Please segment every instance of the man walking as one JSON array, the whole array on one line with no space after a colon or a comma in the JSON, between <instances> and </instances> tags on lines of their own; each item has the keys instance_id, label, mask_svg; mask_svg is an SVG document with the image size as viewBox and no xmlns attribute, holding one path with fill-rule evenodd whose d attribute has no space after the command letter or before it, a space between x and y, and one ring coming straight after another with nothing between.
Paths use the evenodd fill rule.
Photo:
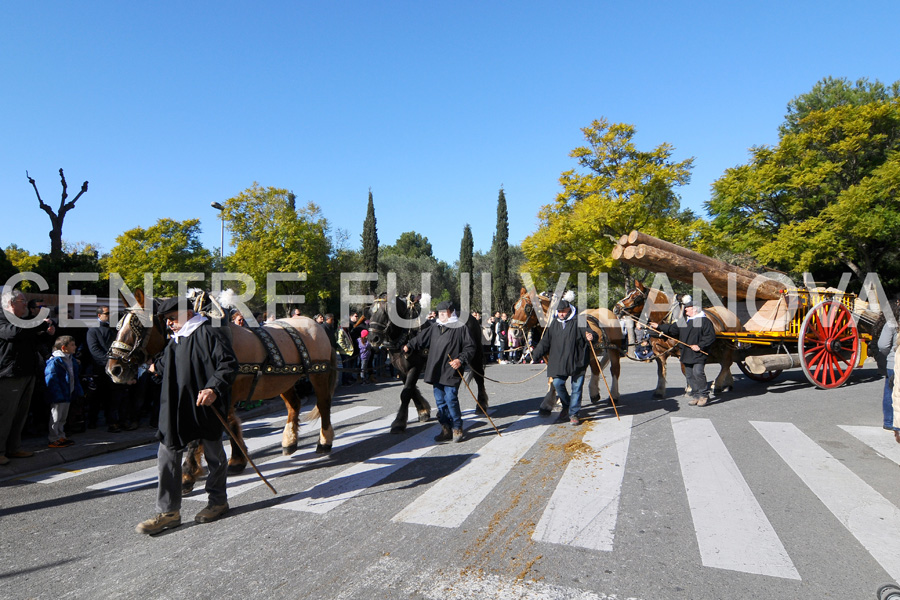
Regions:
<instances>
[{"instance_id":1,"label":"man walking","mask_svg":"<svg viewBox=\"0 0 900 600\"><path fill-rule=\"evenodd\" d=\"M15 324L14 319L26 319L28 315L27 301L23 293L7 287L0 295L0 365L0 465L5 465L9 463L10 458L26 458L33 456L33 452L20 449L21 433L29 412L38 358L37 347L39 334L46 333L53 336L55 329L50 319L46 319L35 327L27 328Z\"/></svg>"},{"instance_id":2,"label":"man walking","mask_svg":"<svg viewBox=\"0 0 900 600\"><path fill-rule=\"evenodd\" d=\"M593 335L586 327L578 327L576 316L577 310L565 299L559 299L556 316L545 330L540 340L532 353L533 361L538 362L542 356L547 356L547 370L563 408L559 419L569 419L571 425L579 425L581 421L579 415L582 391L586 369L590 361L590 349L588 345L593 339ZM567 390L565 385L567 378L571 378L571 396Z\"/></svg>"},{"instance_id":3,"label":"man walking","mask_svg":"<svg viewBox=\"0 0 900 600\"><path fill-rule=\"evenodd\" d=\"M437 319L435 324L422 330L402 348L405 353L427 349L428 353L424 373L425 382L433 385L435 399L438 411L438 420L442 427L442 431L434 440L439 442L451 440L458 442L463 441L463 428L461 411L457 393L462 380L458 369L475 355L475 346L467 328L459 321L456 309L452 302L444 301L437 306Z\"/></svg>"},{"instance_id":4,"label":"man walking","mask_svg":"<svg viewBox=\"0 0 900 600\"><path fill-rule=\"evenodd\" d=\"M227 461L222 441L223 427L213 410L225 415L229 406L231 387L239 365L226 335L212 327L207 318L187 308L184 299L173 298L163 302L158 311L173 333L161 360L154 365L162 374L159 427L157 515L139 524L135 529L140 533L152 535L180 525L182 458L185 447L194 440L201 440L209 471L205 488L209 497L208 505L195 516L195 522L204 523L215 521L228 511L226 484Z\"/></svg>"}]
</instances>

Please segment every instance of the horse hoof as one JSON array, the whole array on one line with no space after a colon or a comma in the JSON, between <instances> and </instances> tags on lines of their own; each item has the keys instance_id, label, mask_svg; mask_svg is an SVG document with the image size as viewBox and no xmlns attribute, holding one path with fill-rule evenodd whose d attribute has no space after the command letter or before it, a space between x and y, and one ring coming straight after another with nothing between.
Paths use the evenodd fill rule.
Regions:
<instances>
[{"instance_id":1,"label":"horse hoof","mask_svg":"<svg viewBox=\"0 0 900 600\"><path fill-rule=\"evenodd\" d=\"M418 413L418 421L421 422L426 422L430 420L431 419L430 414L430 413L426 411L423 411Z\"/></svg>"},{"instance_id":2,"label":"horse hoof","mask_svg":"<svg viewBox=\"0 0 900 600\"><path fill-rule=\"evenodd\" d=\"M229 464L227 470L227 474L238 474L243 472L246 468L246 464Z\"/></svg>"},{"instance_id":3,"label":"horse hoof","mask_svg":"<svg viewBox=\"0 0 900 600\"><path fill-rule=\"evenodd\" d=\"M652 396L653 399L663 399L665 398L665 394L663 393L654 392Z\"/></svg>"},{"instance_id":4,"label":"horse hoof","mask_svg":"<svg viewBox=\"0 0 900 600\"><path fill-rule=\"evenodd\" d=\"M182 495L186 495L191 493L194 487L194 482L183 482L182 485Z\"/></svg>"},{"instance_id":5,"label":"horse hoof","mask_svg":"<svg viewBox=\"0 0 900 600\"><path fill-rule=\"evenodd\" d=\"M595 396L591 396L590 400L592 404L597 404L599 403L601 399L599 395Z\"/></svg>"},{"instance_id":6,"label":"horse hoof","mask_svg":"<svg viewBox=\"0 0 900 600\"><path fill-rule=\"evenodd\" d=\"M539 412L539 416L543 417L547 417L551 415L551 411L549 410L543 409L539 409L538 414Z\"/></svg>"},{"instance_id":7,"label":"horse hoof","mask_svg":"<svg viewBox=\"0 0 900 600\"><path fill-rule=\"evenodd\" d=\"M325 444L317 443L316 453L321 454L325 454L330 453L332 448L332 444Z\"/></svg>"},{"instance_id":8,"label":"horse hoof","mask_svg":"<svg viewBox=\"0 0 900 600\"><path fill-rule=\"evenodd\" d=\"M404 433L406 429L406 425L405 424L399 425L401 424L392 425L392 426L390 430L390 433L395 434L399 434Z\"/></svg>"},{"instance_id":9,"label":"horse hoof","mask_svg":"<svg viewBox=\"0 0 900 600\"><path fill-rule=\"evenodd\" d=\"M294 444L290 446L283 446L282 449L282 454L285 456L289 456L296 452L297 448L297 444Z\"/></svg>"}]
</instances>

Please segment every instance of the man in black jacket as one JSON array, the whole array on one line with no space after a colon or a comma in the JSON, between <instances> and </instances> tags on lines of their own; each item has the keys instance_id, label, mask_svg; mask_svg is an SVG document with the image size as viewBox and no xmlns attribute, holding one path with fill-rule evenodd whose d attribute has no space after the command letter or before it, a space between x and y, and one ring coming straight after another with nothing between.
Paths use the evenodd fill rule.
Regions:
<instances>
[{"instance_id":1,"label":"man in black jacket","mask_svg":"<svg viewBox=\"0 0 900 600\"><path fill-rule=\"evenodd\" d=\"M128 400L130 391L126 385L114 383L105 370L108 358L108 351L116 337L116 329L110 326L110 307L104 305L97 309L98 325L88 328L86 342L92 361L92 370L97 387L92 398L88 417L89 427L95 427L101 405L104 410L108 431L112 433L118 433L124 429L131 430L137 429L137 418L127 413L131 412Z\"/></svg>"},{"instance_id":2,"label":"man in black jacket","mask_svg":"<svg viewBox=\"0 0 900 600\"><path fill-rule=\"evenodd\" d=\"M462 416L458 396L458 390L461 383L460 368L475 355L475 345L463 321L459 320L455 307L451 301L445 301L438 304L436 324L422 330L402 347L405 353L424 349L428 349L426 364L423 371L425 382L433 385L438 412L438 420L442 427L441 433L435 437L435 441L448 441L461 442L463 438Z\"/></svg>"},{"instance_id":3,"label":"man in black jacket","mask_svg":"<svg viewBox=\"0 0 900 600\"><path fill-rule=\"evenodd\" d=\"M705 373L705 366L709 350L716 339L715 327L699 306L693 302L690 295L686 295L681 298L686 319L681 319L675 323L649 323L650 327L659 331L664 334L677 339L686 345L680 348L681 354L680 359L683 364L688 387L690 391L690 405L705 406L709 400L708 384ZM651 331L652 336L659 337L657 332Z\"/></svg>"},{"instance_id":4,"label":"man in black jacket","mask_svg":"<svg viewBox=\"0 0 900 600\"><path fill-rule=\"evenodd\" d=\"M27 300L21 291L6 288L0 297L0 368L0 465L7 465L10 458L26 458L32 456L33 452L20 449L21 433L28 415L38 362L38 336L43 333L53 336L55 329L50 319L45 319L34 327L22 327L14 321L28 318Z\"/></svg>"},{"instance_id":5,"label":"man in black jacket","mask_svg":"<svg viewBox=\"0 0 900 600\"><path fill-rule=\"evenodd\" d=\"M212 327L207 318L184 306L178 307L178 297L163 302L158 311L174 333L161 358L153 367L162 372L159 427L157 515L139 524L136 529L140 533L152 535L180 525L182 458L185 447L194 440L201 440L209 471L206 483L210 503L195 516L195 522L206 523L218 519L228 511L226 484L227 460L222 441L223 427L213 410L225 415L229 406L231 389L238 367L238 363L226 334L220 330Z\"/></svg>"},{"instance_id":6,"label":"man in black jacket","mask_svg":"<svg viewBox=\"0 0 900 600\"><path fill-rule=\"evenodd\" d=\"M586 369L590 361L590 350L589 345L593 339L593 335L586 326L579 326L576 317L577 310L565 298L558 301L556 317L552 319L532 353L534 362L547 355L547 374L551 377L559 399L564 406L559 418L569 420L571 425L579 425L581 421L578 413L580 409L582 391ZM566 378L571 378L571 396L565 386Z\"/></svg>"}]
</instances>

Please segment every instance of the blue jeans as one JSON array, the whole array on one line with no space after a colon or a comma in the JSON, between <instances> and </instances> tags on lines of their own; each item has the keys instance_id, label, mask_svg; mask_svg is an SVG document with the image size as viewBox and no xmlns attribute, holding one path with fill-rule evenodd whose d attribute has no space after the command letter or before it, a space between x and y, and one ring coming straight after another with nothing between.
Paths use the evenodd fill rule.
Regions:
<instances>
[{"instance_id":1,"label":"blue jeans","mask_svg":"<svg viewBox=\"0 0 900 600\"><path fill-rule=\"evenodd\" d=\"M569 411L570 416L577 416L580 409L581 403L582 390L585 376L585 371L571 377L571 382L572 390L571 397L565 386L566 377L553 377L553 385L559 398L565 409Z\"/></svg>"},{"instance_id":2,"label":"blue jeans","mask_svg":"<svg viewBox=\"0 0 900 600\"><path fill-rule=\"evenodd\" d=\"M894 381L894 369L887 369L883 394L883 408L884 422L883 424L885 429L893 430L893 416L892 393Z\"/></svg>"},{"instance_id":3,"label":"blue jeans","mask_svg":"<svg viewBox=\"0 0 900 600\"><path fill-rule=\"evenodd\" d=\"M437 417L440 424L448 426L454 429L462 429L462 419L460 405L458 399L458 387L443 385L436 382L433 386L437 409Z\"/></svg>"}]
</instances>

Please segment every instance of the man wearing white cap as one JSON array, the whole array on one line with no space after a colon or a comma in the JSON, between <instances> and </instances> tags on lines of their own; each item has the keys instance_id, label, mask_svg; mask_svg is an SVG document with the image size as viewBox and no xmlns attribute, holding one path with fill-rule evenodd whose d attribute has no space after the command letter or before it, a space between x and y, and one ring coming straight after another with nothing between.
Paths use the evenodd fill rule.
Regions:
<instances>
[{"instance_id":1,"label":"man wearing white cap","mask_svg":"<svg viewBox=\"0 0 900 600\"><path fill-rule=\"evenodd\" d=\"M695 304L690 295L684 295L681 299L685 318L675 323L649 323L650 327L682 342L680 359L683 365L688 387L690 391L690 405L705 406L709 400L708 384L705 373L705 365L709 351L716 338L714 326L702 310L698 303ZM658 337L657 331L651 331L652 336Z\"/></svg>"}]
</instances>

